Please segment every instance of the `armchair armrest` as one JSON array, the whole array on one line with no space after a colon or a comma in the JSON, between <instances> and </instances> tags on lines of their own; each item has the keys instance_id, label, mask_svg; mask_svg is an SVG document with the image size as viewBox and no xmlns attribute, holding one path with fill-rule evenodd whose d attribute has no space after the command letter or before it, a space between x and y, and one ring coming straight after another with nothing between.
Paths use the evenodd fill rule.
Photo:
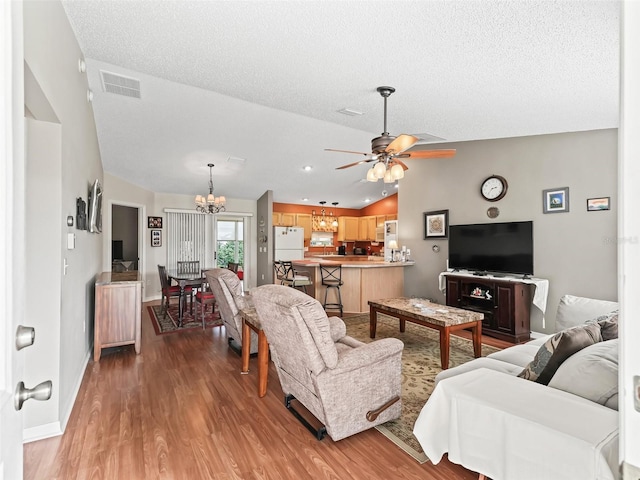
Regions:
<instances>
[{"instance_id":1,"label":"armchair armrest","mask_svg":"<svg viewBox=\"0 0 640 480\"><path fill-rule=\"evenodd\" d=\"M392 338L385 338L364 345L346 352L339 357L336 367L330 370L332 375L337 375L345 373L375 364L391 356L397 355L401 356L404 346L403 342L398 339Z\"/></svg>"},{"instance_id":2,"label":"armchair armrest","mask_svg":"<svg viewBox=\"0 0 640 480\"><path fill-rule=\"evenodd\" d=\"M331 316L333 317L328 317L330 326L330 335L333 341L336 342L342 338L346 336L346 326L343 320L339 317Z\"/></svg>"}]
</instances>

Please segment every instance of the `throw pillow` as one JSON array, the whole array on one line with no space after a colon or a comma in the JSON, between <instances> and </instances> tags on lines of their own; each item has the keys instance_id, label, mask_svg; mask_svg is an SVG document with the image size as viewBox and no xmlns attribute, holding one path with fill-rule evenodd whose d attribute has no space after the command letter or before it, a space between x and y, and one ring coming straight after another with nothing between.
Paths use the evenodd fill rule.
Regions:
<instances>
[{"instance_id":1,"label":"throw pillow","mask_svg":"<svg viewBox=\"0 0 640 480\"><path fill-rule=\"evenodd\" d=\"M518 376L542 384L547 385L560 365L568 358L575 353L584 348L595 343L602 341L599 324L595 323L582 325L564 330L554 335L541 346L533 359Z\"/></svg>"},{"instance_id":2,"label":"throw pillow","mask_svg":"<svg viewBox=\"0 0 640 480\"><path fill-rule=\"evenodd\" d=\"M607 314L598 316L597 318L591 320L586 323L599 323L603 340L606 341L618 338L618 311L617 309Z\"/></svg>"},{"instance_id":3,"label":"throw pillow","mask_svg":"<svg viewBox=\"0 0 640 480\"><path fill-rule=\"evenodd\" d=\"M614 339L597 343L585 348L568 358L558 369L547 386L574 394L616 410L618 409L618 339Z\"/></svg>"}]
</instances>

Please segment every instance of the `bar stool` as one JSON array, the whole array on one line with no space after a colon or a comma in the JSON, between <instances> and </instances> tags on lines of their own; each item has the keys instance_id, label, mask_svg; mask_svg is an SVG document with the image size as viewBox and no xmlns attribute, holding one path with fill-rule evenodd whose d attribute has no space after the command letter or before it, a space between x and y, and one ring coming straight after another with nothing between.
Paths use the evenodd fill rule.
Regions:
<instances>
[{"instance_id":1,"label":"bar stool","mask_svg":"<svg viewBox=\"0 0 640 480\"><path fill-rule=\"evenodd\" d=\"M308 277L303 275L299 275L294 269L291 261L281 261L280 263L282 268L284 269L284 276L281 280L281 284L287 286L298 289L302 287L304 293L308 293L306 286L312 286L313 282Z\"/></svg>"},{"instance_id":2,"label":"bar stool","mask_svg":"<svg viewBox=\"0 0 640 480\"><path fill-rule=\"evenodd\" d=\"M340 286L344 284L341 278L341 273L342 265L326 265L320 264L320 268L322 281L322 285L326 286L325 295L323 306L324 309L339 309L341 317L343 314L343 309ZM337 303L327 303L327 296L330 288L335 288L337 292Z\"/></svg>"}]
</instances>

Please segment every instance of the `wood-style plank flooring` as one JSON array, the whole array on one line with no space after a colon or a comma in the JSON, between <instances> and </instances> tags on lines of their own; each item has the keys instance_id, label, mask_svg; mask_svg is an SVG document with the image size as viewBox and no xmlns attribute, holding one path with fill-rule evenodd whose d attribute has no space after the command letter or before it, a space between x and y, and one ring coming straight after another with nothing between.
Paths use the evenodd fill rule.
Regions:
<instances>
[{"instance_id":1,"label":"wood-style plank flooring","mask_svg":"<svg viewBox=\"0 0 640 480\"><path fill-rule=\"evenodd\" d=\"M156 336L145 305L143 309L141 355L136 355L132 346L104 350L100 362L89 362L65 435L27 444L24 448L24 478L36 480L53 479L221 479L416 479L427 480L476 479L478 475L444 459L437 467L429 463L421 465L373 429L334 443L329 436L318 442L284 407L283 396L274 367L270 365L268 394L262 399L257 397L256 359L252 357L249 375L240 375L241 358L228 348L224 327Z\"/></svg>"}]
</instances>

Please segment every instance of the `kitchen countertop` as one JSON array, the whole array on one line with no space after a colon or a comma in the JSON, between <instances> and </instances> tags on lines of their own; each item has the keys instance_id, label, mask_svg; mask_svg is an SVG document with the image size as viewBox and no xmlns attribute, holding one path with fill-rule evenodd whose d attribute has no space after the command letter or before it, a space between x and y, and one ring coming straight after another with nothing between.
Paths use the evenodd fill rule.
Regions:
<instances>
[{"instance_id":1,"label":"kitchen countertop","mask_svg":"<svg viewBox=\"0 0 640 480\"><path fill-rule=\"evenodd\" d=\"M303 260L295 260L291 263L295 265L313 267L324 265L337 265L341 264L344 268L374 268L397 267L403 267L412 266L416 263L414 261L404 262L392 262L384 261L382 257L372 257L380 260L352 260L348 258L341 259L339 255L335 255L331 256L323 256L320 258L312 258L308 257ZM361 256L365 258L367 256Z\"/></svg>"}]
</instances>

